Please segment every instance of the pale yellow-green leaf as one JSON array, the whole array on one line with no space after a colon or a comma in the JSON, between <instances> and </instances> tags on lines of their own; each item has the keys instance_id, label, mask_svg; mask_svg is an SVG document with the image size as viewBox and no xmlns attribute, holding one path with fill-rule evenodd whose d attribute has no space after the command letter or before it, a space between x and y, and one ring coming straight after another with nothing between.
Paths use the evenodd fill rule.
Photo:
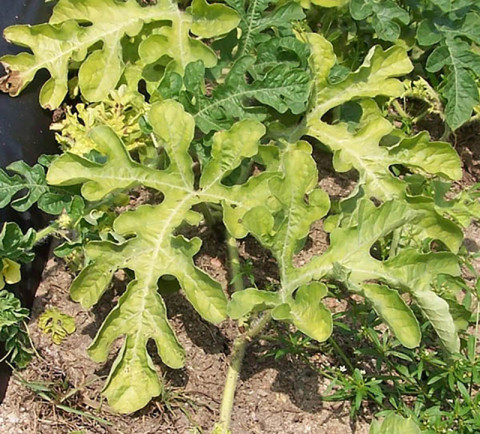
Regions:
<instances>
[{"instance_id":1,"label":"pale yellow-green leaf","mask_svg":"<svg viewBox=\"0 0 480 434\"><path fill-rule=\"evenodd\" d=\"M4 258L2 261L2 267L0 270L0 289L3 289L5 287L5 283L8 284L13 284L18 283L21 279L21 273L20 268L21 268L20 264L8 258Z\"/></svg>"},{"instance_id":2,"label":"pale yellow-green leaf","mask_svg":"<svg viewBox=\"0 0 480 434\"><path fill-rule=\"evenodd\" d=\"M188 63L202 60L206 67L213 67L217 61L216 53L206 45L199 41L190 37L190 32L204 38L216 37L227 33L238 25L240 18L236 12L223 4L209 4L204 0L194 0L186 13L179 13L171 22L171 26L164 26L154 30L151 35L141 42L139 49L140 60L145 64L152 64L165 55L171 60L166 69L182 74Z\"/></svg>"},{"instance_id":3,"label":"pale yellow-green leaf","mask_svg":"<svg viewBox=\"0 0 480 434\"><path fill-rule=\"evenodd\" d=\"M43 314L41 314L38 320L38 327L45 334L49 334L52 340L56 345L60 345L67 336L73 333L76 329L75 321L73 317L63 313L56 308L47 309Z\"/></svg>"},{"instance_id":4,"label":"pale yellow-green leaf","mask_svg":"<svg viewBox=\"0 0 480 434\"><path fill-rule=\"evenodd\" d=\"M408 419L396 414L389 414L381 423L377 420L373 421L368 434L420 434L422 433L421 429L417 426L413 420L409 418Z\"/></svg>"},{"instance_id":5,"label":"pale yellow-green leaf","mask_svg":"<svg viewBox=\"0 0 480 434\"><path fill-rule=\"evenodd\" d=\"M333 322L331 312L323 304L321 300L327 293L327 289L324 284L317 282L313 282L309 284L302 286L297 290L293 299L287 299L287 302L276 307L272 312L273 319L291 321L297 328L308 336L320 342L327 340L331 335L333 327Z\"/></svg>"},{"instance_id":6,"label":"pale yellow-green leaf","mask_svg":"<svg viewBox=\"0 0 480 434\"><path fill-rule=\"evenodd\" d=\"M225 318L227 308L226 297L220 284L195 265L193 258L202 246L199 238L188 239L175 233L183 222L199 224L199 216L191 207L204 202L218 203L224 207L226 226L247 234L241 224L242 217L248 210L266 202L271 193L267 182L278 173L266 172L250 178L244 185L226 186L221 181L242 163L244 158L257 154L259 141L265 130L261 124L248 120L237 123L231 129L213 135L212 160L204 169L199 188L194 185L193 161L189 153L189 145L194 136L195 125L192 116L186 113L178 102L166 100L153 105L147 115L157 142L168 155L169 166L160 171L133 161L122 142L108 127L97 127L90 133L96 149L105 156L105 163L98 164L76 155L65 153L51 164L47 177L49 182L58 185L82 185L82 193L88 200L97 200L116 190L127 190L136 185L144 185L163 193L163 201L157 205L143 205L134 210L123 213L114 221L114 231L127 240L121 244L105 241L88 243L86 253L90 263L74 281L71 290L72 297L87 307L96 303L108 287L115 271L124 268L132 271L135 277L100 329L89 352L96 361L106 361L110 347L117 338L123 337L124 345L115 362L104 392L113 407L122 412L132 412L142 407L154 396L160 393L160 382L146 349L149 338L154 340L159 354L164 363L175 368L183 366L184 354L168 322L164 303L157 291L157 284L165 275L176 278L187 299L204 319L216 323Z\"/></svg>"},{"instance_id":7,"label":"pale yellow-green leaf","mask_svg":"<svg viewBox=\"0 0 480 434\"><path fill-rule=\"evenodd\" d=\"M191 31L196 35L205 38L209 38L227 33L239 24L240 18L234 10L220 3L210 4L205 0L193 0L191 5L188 11L192 17L193 21L191 27Z\"/></svg>"},{"instance_id":8,"label":"pale yellow-green leaf","mask_svg":"<svg viewBox=\"0 0 480 434\"><path fill-rule=\"evenodd\" d=\"M460 340L456 328L455 321L450 312L448 303L433 291L428 289L416 291L414 294L414 298L416 303L422 310L427 319L431 322L436 332L447 350L452 353L459 352L460 350Z\"/></svg>"},{"instance_id":9,"label":"pale yellow-green leaf","mask_svg":"<svg viewBox=\"0 0 480 434\"><path fill-rule=\"evenodd\" d=\"M393 97L399 97L403 92L404 85L396 78L411 71L412 65L404 49L397 46L384 50L378 46L371 49L362 66L348 75L346 79L336 84L329 84L328 75L335 62L335 57L331 44L320 35L308 34L307 38L312 51L310 62L314 74L315 88L306 122L307 126L306 133L326 145L333 153L333 163L336 170L342 172L354 169L358 172L359 180L356 192L360 189L368 196L383 201L395 199L406 199L407 191L407 183L391 171L392 166L401 165L415 173L429 176L433 175L453 180L459 180L462 174L460 158L450 144L439 142L431 142L427 133L422 133L410 138L404 137L386 118L373 98L381 95ZM425 222L419 226L423 229L422 234L442 240L452 251L457 252L463 237L460 230L440 215L432 204L426 208L423 199L409 198L408 202L411 207L422 211ZM362 114L354 128L346 122L328 123L324 116L331 110L352 102L357 103Z\"/></svg>"},{"instance_id":10,"label":"pale yellow-green leaf","mask_svg":"<svg viewBox=\"0 0 480 434\"><path fill-rule=\"evenodd\" d=\"M256 310L262 311L276 307L279 303L279 297L278 293L250 288L249 288L234 293L228 307L228 314L231 319L239 319Z\"/></svg>"},{"instance_id":11,"label":"pale yellow-green leaf","mask_svg":"<svg viewBox=\"0 0 480 434\"><path fill-rule=\"evenodd\" d=\"M401 297L398 292L385 286L373 284L365 284L363 287L363 294L371 303L384 322L388 324L394 334L401 343L408 348L414 348L419 345L421 338L421 334L419 324L412 311Z\"/></svg>"},{"instance_id":12,"label":"pale yellow-green leaf","mask_svg":"<svg viewBox=\"0 0 480 434\"><path fill-rule=\"evenodd\" d=\"M114 0L59 0L54 7L52 16L48 24L11 26L4 31L7 41L29 48L32 53L21 53L15 56L10 55L0 58L8 73L0 82L0 90L16 96L31 82L39 70L47 69L51 77L44 85L40 94L40 101L43 107L53 109L60 105L67 94L69 70L79 68L78 85L83 97L89 101L102 101L118 85L127 64L131 67L131 54L123 53L122 40L126 37L136 37L141 33L147 42L153 28L167 43L154 47L160 57L164 54L172 57L171 69L181 73L188 62L201 59L209 66L215 65L217 60L214 52L201 41L190 36L190 31L200 36L212 38L225 34L237 26L238 20L234 11L222 4L210 5L201 0L195 1L192 7L192 14L180 10L176 2L169 0L159 0L154 6L142 7L134 0L118 1ZM147 26L153 22L156 26Z\"/></svg>"},{"instance_id":13,"label":"pale yellow-green leaf","mask_svg":"<svg viewBox=\"0 0 480 434\"><path fill-rule=\"evenodd\" d=\"M311 154L311 146L304 141L289 145L282 153L281 164L283 176L273 177L268 183L275 200L253 208L244 215L242 222L246 229L259 240L262 245L270 250L279 264L281 287L279 293L273 293L251 289L233 294L228 313L236 319L259 309L273 309L272 313L273 319L291 322L300 330L316 340L323 341L329 337L332 329L331 313L320 301L326 294L326 286L318 282L306 283L293 294L297 287L290 287L290 276L294 271L293 258L299 247L307 236L312 223L322 218L329 211L330 203L328 195L316 187L318 179L317 168Z\"/></svg>"},{"instance_id":14,"label":"pale yellow-green leaf","mask_svg":"<svg viewBox=\"0 0 480 434\"><path fill-rule=\"evenodd\" d=\"M360 211L357 225L335 228L330 235L330 246L323 255L315 257L306 265L290 271L288 281L290 291L313 280L331 278L342 281L355 292L361 293L361 286L368 282L379 281L398 291L410 293L436 331L446 348L452 352L457 351L459 342L453 318L449 312L447 303L433 292L433 284L439 274L460 275L460 270L456 256L447 252L421 254L412 249L404 249L396 256L385 261L380 261L371 256L370 249L376 241L408 223L418 222L422 214L411 208L404 201L390 201L377 208L369 201L364 199L359 203Z\"/></svg>"},{"instance_id":15,"label":"pale yellow-green leaf","mask_svg":"<svg viewBox=\"0 0 480 434\"><path fill-rule=\"evenodd\" d=\"M318 6L326 8L331 8L335 7L339 8L348 4L350 0L295 0L298 1L303 8L308 9L310 8L312 4Z\"/></svg>"}]
</instances>

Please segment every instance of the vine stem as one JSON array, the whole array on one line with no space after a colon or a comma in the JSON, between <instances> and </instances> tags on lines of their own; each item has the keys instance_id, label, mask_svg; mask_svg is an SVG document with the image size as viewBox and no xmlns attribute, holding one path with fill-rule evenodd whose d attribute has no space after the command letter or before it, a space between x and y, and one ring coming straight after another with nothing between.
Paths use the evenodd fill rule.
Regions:
<instances>
[{"instance_id":1,"label":"vine stem","mask_svg":"<svg viewBox=\"0 0 480 434\"><path fill-rule=\"evenodd\" d=\"M35 244L37 244L43 240L43 239L56 232L58 229L57 225L54 222L54 224L47 226L36 233Z\"/></svg>"},{"instance_id":2,"label":"vine stem","mask_svg":"<svg viewBox=\"0 0 480 434\"><path fill-rule=\"evenodd\" d=\"M248 343L258 336L269 322L271 318L270 312L267 312L250 327L248 331L242 334L235 339L230 365L228 369L222 400L220 412L219 421L216 425L214 431L215 434L230 434L230 424L234 401L235 393L245 354Z\"/></svg>"},{"instance_id":3,"label":"vine stem","mask_svg":"<svg viewBox=\"0 0 480 434\"><path fill-rule=\"evenodd\" d=\"M199 205L200 209L200 210L204 216L205 220L206 223L209 228L213 228L214 226L217 222L211 212L210 209L207 204L203 203Z\"/></svg>"},{"instance_id":4,"label":"vine stem","mask_svg":"<svg viewBox=\"0 0 480 434\"><path fill-rule=\"evenodd\" d=\"M215 434L230 434L230 429L231 417L233 409L235 394L247 347L252 340L259 335L271 319L271 312L266 312L263 316L252 323L247 331L239 335L234 341L231 359L227 372L220 411L219 421L215 425L213 432ZM241 272L240 258L236 239L226 230L226 238L229 261L230 271L232 278L231 282L235 292L243 290L244 288Z\"/></svg>"}]
</instances>

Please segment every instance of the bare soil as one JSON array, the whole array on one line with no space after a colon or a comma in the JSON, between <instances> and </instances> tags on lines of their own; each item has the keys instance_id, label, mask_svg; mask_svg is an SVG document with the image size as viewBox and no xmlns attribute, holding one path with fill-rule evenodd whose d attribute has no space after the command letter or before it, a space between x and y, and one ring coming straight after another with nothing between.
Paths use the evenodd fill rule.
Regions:
<instances>
[{"instance_id":1,"label":"bare soil","mask_svg":"<svg viewBox=\"0 0 480 434\"><path fill-rule=\"evenodd\" d=\"M1 434L66 433L81 431L87 433L122 433L129 434L210 432L217 417L229 359L229 351L238 332L235 322L227 321L217 327L203 321L180 293L165 296L171 322L187 353L187 365L181 370L171 370L162 365L161 370L167 383L166 404L160 398L132 416L119 416L114 414L100 396L101 384L105 379L115 354L104 367L89 360L86 350L96 330L123 287L121 279L117 280L114 297L102 302L98 307L89 312L69 299L68 289L73 277L60 260L53 258L48 262L35 302L29 327L32 340L40 354L29 367L20 373L23 380L47 385L61 397L74 393L61 402L65 406L101 417L111 422L112 426L99 423L86 416L75 415L57 407L24 385L18 377L12 379L5 401L0 407ZM234 433L368 433L367 421L352 426L349 417L349 405L322 403L321 395L329 384L303 362L288 357L277 362L264 356L271 349L267 343L261 341L249 348L244 364L244 368L237 392L232 427ZM49 337L41 333L37 326L37 318L47 308L53 306L74 317L78 329L59 346L52 344ZM221 258L204 254L198 259L200 263L226 285L227 277Z\"/></svg>"}]
</instances>

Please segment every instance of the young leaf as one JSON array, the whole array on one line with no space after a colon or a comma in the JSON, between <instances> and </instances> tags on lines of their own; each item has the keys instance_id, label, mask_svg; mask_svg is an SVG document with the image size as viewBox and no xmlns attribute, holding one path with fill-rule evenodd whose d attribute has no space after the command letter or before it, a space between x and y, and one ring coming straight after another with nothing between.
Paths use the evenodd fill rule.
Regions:
<instances>
[{"instance_id":1,"label":"young leaf","mask_svg":"<svg viewBox=\"0 0 480 434\"><path fill-rule=\"evenodd\" d=\"M25 235L17 224L12 222L8 222L3 225L2 231L0 233L0 258L6 258L16 262L27 263L32 261L34 257L34 253L31 251L34 245L36 235L33 229L28 230Z\"/></svg>"},{"instance_id":2,"label":"young leaf","mask_svg":"<svg viewBox=\"0 0 480 434\"><path fill-rule=\"evenodd\" d=\"M74 318L61 312L57 308L46 309L48 310L41 314L38 320L38 327L45 334L50 334L52 340L56 345L60 345L67 336L73 333L76 329Z\"/></svg>"},{"instance_id":3,"label":"young leaf","mask_svg":"<svg viewBox=\"0 0 480 434\"><path fill-rule=\"evenodd\" d=\"M24 326L24 324L28 319L28 310L22 307L19 299L15 297L13 293L5 290L0 290L0 342L2 342L9 361L14 364L19 368L25 368L31 360L33 352L30 346L29 338Z\"/></svg>"},{"instance_id":4,"label":"young leaf","mask_svg":"<svg viewBox=\"0 0 480 434\"><path fill-rule=\"evenodd\" d=\"M75 108L67 107L65 118L53 123L50 128L56 132L56 139L64 151L68 151L80 155L87 155L95 149L94 143L89 139L88 134L95 126L106 125L112 128L115 132L125 143L129 150L146 148L154 146L150 139L149 133L145 135L141 125L148 107L143 96L138 91L130 91L126 85L122 84L117 90L111 92L106 99L99 103L87 104L82 103L76 104Z\"/></svg>"},{"instance_id":5,"label":"young leaf","mask_svg":"<svg viewBox=\"0 0 480 434\"><path fill-rule=\"evenodd\" d=\"M249 2L245 0L227 0L226 3L234 9L239 14L240 18L239 26L241 33L237 51L236 58L240 58L246 55L253 54L254 48L260 40L264 40L269 37L262 33L270 29L278 30L282 36L292 35L292 22L303 19L305 16L299 4L290 1L283 4L277 0L258 0L254 2Z\"/></svg>"},{"instance_id":6,"label":"young leaf","mask_svg":"<svg viewBox=\"0 0 480 434\"><path fill-rule=\"evenodd\" d=\"M373 0L352 0L350 3L350 10L352 17L356 20L364 20L371 17L373 27L379 38L383 40L395 42L399 38L401 30L400 24L407 25L410 21L410 16L408 12L397 4L395 1L387 0L380 2Z\"/></svg>"}]
</instances>

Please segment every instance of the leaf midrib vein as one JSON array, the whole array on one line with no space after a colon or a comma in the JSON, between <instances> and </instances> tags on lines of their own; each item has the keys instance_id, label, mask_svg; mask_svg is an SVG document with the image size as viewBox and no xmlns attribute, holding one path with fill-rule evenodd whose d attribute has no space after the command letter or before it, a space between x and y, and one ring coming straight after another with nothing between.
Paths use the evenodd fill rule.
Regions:
<instances>
[{"instance_id":1,"label":"leaf midrib vein","mask_svg":"<svg viewBox=\"0 0 480 434\"><path fill-rule=\"evenodd\" d=\"M236 98L248 96L250 95L255 96L256 93L263 93L277 91L281 90L285 90L296 87L296 84L292 84L285 86L280 86L272 88L251 89L229 95L228 97L218 100L216 100L200 110L194 114L194 118L198 116L203 117L203 113L207 112L211 109L224 103L228 101Z\"/></svg>"}]
</instances>

